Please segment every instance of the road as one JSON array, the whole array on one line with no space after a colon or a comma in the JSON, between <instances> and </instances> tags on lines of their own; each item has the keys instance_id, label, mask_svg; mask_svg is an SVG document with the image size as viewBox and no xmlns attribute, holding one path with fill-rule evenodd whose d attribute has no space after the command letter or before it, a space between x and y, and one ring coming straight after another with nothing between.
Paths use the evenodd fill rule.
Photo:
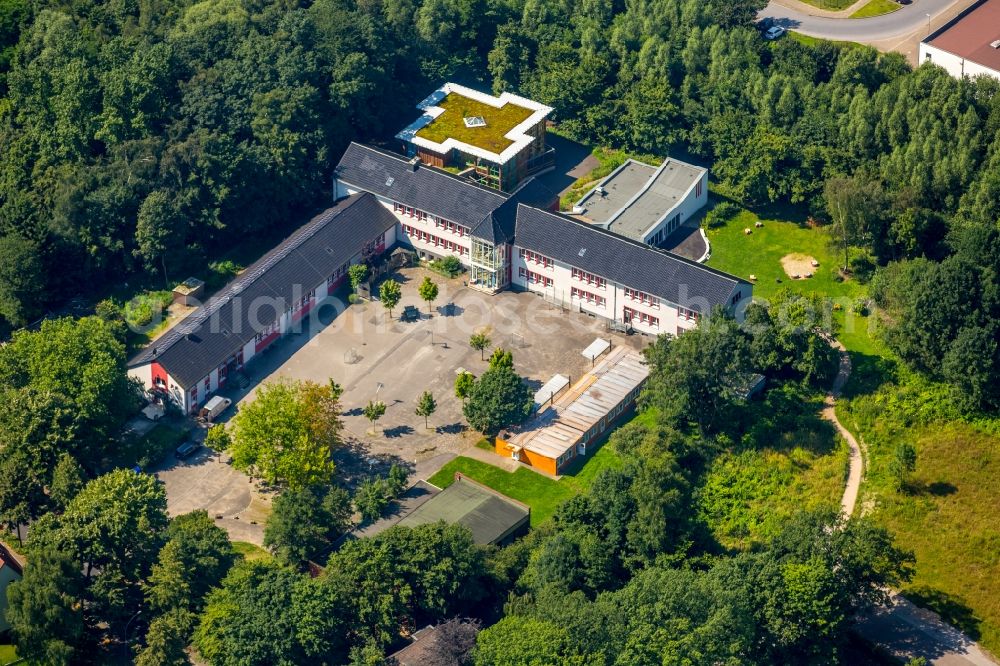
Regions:
<instances>
[{"instance_id":1,"label":"road","mask_svg":"<svg viewBox=\"0 0 1000 666\"><path fill-rule=\"evenodd\" d=\"M996 666L996 662L987 655L978 644L959 630L945 623L934 612L917 607L898 593L892 592L890 605L885 608L878 608L858 621L857 631L862 637L903 661L921 657L934 666ZM836 401L850 376L852 368L850 358L843 345L838 341L828 337L827 341L840 355L838 373L824 403L822 417L831 422L848 443L850 450L849 471L841 504L842 512L847 516L853 515L864 474L864 450L846 428L840 423L835 410Z\"/></svg>"},{"instance_id":2,"label":"road","mask_svg":"<svg viewBox=\"0 0 1000 666\"><path fill-rule=\"evenodd\" d=\"M921 38L929 33L928 26L935 30L954 15L957 6L969 6L972 0L916 0L892 13L876 17L861 19L833 18L810 13L823 14L822 10L808 9L801 3L772 0L759 16L774 18L777 24L805 35L837 41L851 41L879 45L895 40L901 41L918 32Z\"/></svg>"}]
</instances>

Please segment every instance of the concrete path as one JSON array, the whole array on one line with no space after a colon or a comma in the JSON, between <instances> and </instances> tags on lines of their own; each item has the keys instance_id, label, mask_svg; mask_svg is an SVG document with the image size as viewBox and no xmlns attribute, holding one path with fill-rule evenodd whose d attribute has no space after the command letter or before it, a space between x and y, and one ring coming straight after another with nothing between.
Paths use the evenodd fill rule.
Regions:
<instances>
[{"instance_id":1,"label":"concrete path","mask_svg":"<svg viewBox=\"0 0 1000 666\"><path fill-rule=\"evenodd\" d=\"M935 612L917 607L897 592L892 592L890 606L876 609L866 617L860 618L856 630L862 637L904 661L919 657L936 666L996 666L997 662L993 661L978 644L959 630L947 624ZM840 422L835 411L836 399L840 396L852 370L850 357L842 343L832 338L827 338L828 343L839 352L839 369L832 386L825 399L821 417L832 423L850 447L849 472L841 502L841 511L846 516L851 516L855 508L865 469L865 451L855 438Z\"/></svg>"}]
</instances>

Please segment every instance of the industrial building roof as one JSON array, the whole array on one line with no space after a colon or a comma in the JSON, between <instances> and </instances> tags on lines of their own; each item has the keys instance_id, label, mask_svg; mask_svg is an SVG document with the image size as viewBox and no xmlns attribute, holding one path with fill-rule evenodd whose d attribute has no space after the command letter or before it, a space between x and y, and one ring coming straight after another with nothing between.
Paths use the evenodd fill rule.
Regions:
<instances>
[{"instance_id":1,"label":"industrial building roof","mask_svg":"<svg viewBox=\"0 0 1000 666\"><path fill-rule=\"evenodd\" d=\"M610 174L580 199L574 208L582 218L605 227L621 235L643 242L651 228L662 220L671 216L671 212L682 202L687 193L705 175L706 169L668 158L658 167L630 159Z\"/></svg>"},{"instance_id":2,"label":"industrial building roof","mask_svg":"<svg viewBox=\"0 0 1000 666\"><path fill-rule=\"evenodd\" d=\"M649 375L649 370L639 354L625 347L615 348L566 393L510 437L505 439L510 447L520 447L551 459L557 459L583 439L586 432L596 425L629 396L631 392L640 387Z\"/></svg>"},{"instance_id":3,"label":"industrial building roof","mask_svg":"<svg viewBox=\"0 0 1000 666\"><path fill-rule=\"evenodd\" d=\"M995 70L1000 71L1000 0L981 0L925 39L925 43L963 58Z\"/></svg>"},{"instance_id":4,"label":"industrial building roof","mask_svg":"<svg viewBox=\"0 0 1000 666\"><path fill-rule=\"evenodd\" d=\"M316 216L243 272L212 298L148 346L128 363L131 368L157 360L180 386L189 389L276 320L298 300L359 253L364 244L394 227L396 219L371 193L363 193L345 199Z\"/></svg>"},{"instance_id":5,"label":"industrial building roof","mask_svg":"<svg viewBox=\"0 0 1000 666\"><path fill-rule=\"evenodd\" d=\"M456 150L499 164L506 163L536 139L526 131L545 120L554 109L528 99L506 92L497 97L454 83L446 83L416 106L424 113L398 134L397 138L439 154L444 154Z\"/></svg>"},{"instance_id":6,"label":"industrial building roof","mask_svg":"<svg viewBox=\"0 0 1000 666\"><path fill-rule=\"evenodd\" d=\"M717 306L726 307L737 285L749 284L733 276L681 257L569 217L522 205L517 208L516 246L531 250L623 285L658 297L673 304L706 314Z\"/></svg>"},{"instance_id":7,"label":"industrial building roof","mask_svg":"<svg viewBox=\"0 0 1000 666\"><path fill-rule=\"evenodd\" d=\"M412 527L441 521L467 526L472 533L474 541L480 545L495 544L526 524L530 516L530 508L488 488L463 477L459 477L452 484L435 495L400 520L396 525L404 527Z\"/></svg>"}]
</instances>

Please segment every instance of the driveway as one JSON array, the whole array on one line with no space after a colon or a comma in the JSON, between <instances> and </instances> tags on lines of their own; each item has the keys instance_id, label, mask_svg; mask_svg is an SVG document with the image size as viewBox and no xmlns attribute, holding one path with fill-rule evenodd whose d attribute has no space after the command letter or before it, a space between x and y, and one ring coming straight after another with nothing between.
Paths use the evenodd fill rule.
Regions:
<instances>
[{"instance_id":1,"label":"driveway","mask_svg":"<svg viewBox=\"0 0 1000 666\"><path fill-rule=\"evenodd\" d=\"M225 529L233 541L248 541L261 546L263 541L263 527L270 510L270 499L258 493L249 477L229 466L227 456L218 456L209 449L204 448L183 461L171 457L152 473L164 484L167 495L168 513L172 516L203 509L215 520L216 524ZM194 438L200 440L204 438L204 430L196 428Z\"/></svg>"}]
</instances>

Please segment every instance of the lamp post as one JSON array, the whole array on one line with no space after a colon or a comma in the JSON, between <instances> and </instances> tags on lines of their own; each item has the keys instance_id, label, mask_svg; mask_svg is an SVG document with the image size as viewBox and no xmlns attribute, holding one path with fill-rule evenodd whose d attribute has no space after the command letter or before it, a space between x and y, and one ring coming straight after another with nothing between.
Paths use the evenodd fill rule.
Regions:
<instances>
[{"instance_id":1,"label":"lamp post","mask_svg":"<svg viewBox=\"0 0 1000 666\"><path fill-rule=\"evenodd\" d=\"M931 29L931 14L929 13L924 14L927 18L927 32L929 36Z\"/></svg>"},{"instance_id":2,"label":"lamp post","mask_svg":"<svg viewBox=\"0 0 1000 666\"><path fill-rule=\"evenodd\" d=\"M138 610L129 620L126 624L124 629L123 644L123 650L127 656L129 651L128 640L129 628L133 621L138 618L141 614L143 610Z\"/></svg>"}]
</instances>

